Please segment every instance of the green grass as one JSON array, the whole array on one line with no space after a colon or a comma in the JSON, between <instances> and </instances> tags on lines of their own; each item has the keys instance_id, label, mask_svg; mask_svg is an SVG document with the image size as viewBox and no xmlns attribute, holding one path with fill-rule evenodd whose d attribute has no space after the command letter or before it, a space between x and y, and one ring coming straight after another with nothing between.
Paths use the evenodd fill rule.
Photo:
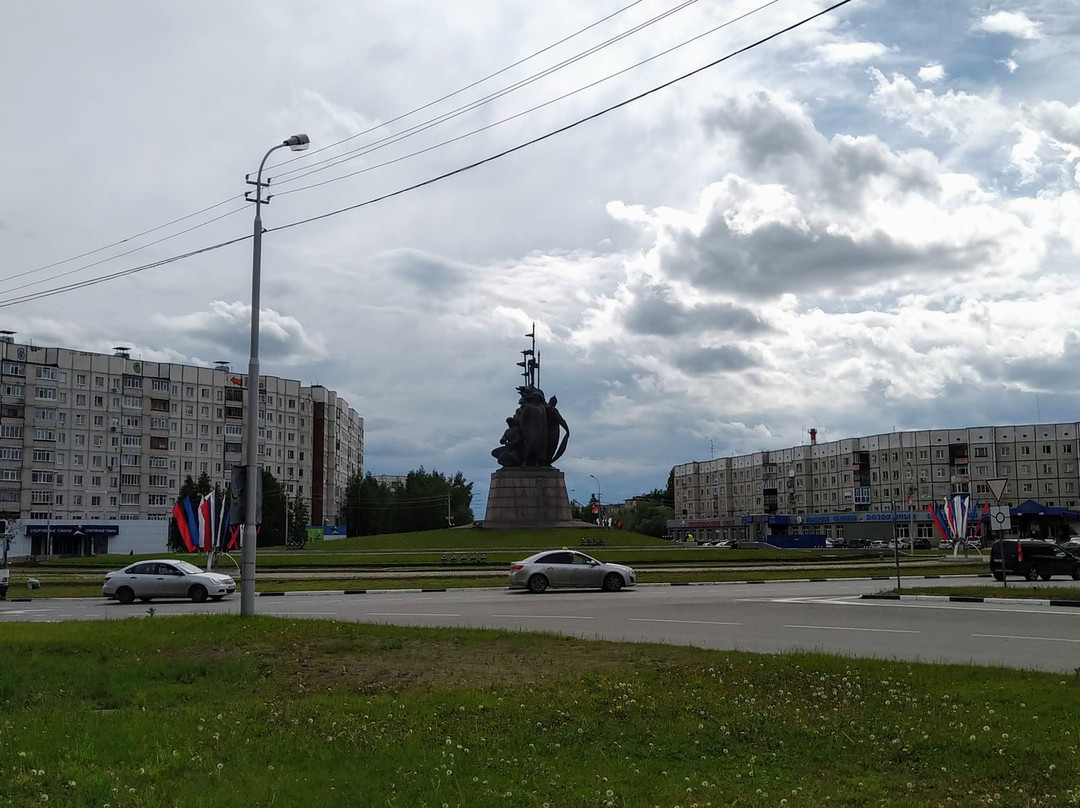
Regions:
<instances>
[{"instance_id":1,"label":"green grass","mask_svg":"<svg viewBox=\"0 0 1080 808\"><path fill-rule=\"evenodd\" d=\"M1080 800L1075 766L1080 689L1076 677L986 668L889 663L804 654L765 656L658 645L594 642L530 633L417 629L257 617L147 617L86 624L0 624L5 663L0 668L0 804L92 808L291 806L696 806L1068 806Z\"/></svg>"},{"instance_id":2,"label":"green grass","mask_svg":"<svg viewBox=\"0 0 1080 808\"><path fill-rule=\"evenodd\" d=\"M414 570L407 576L346 577L338 575L333 567L328 567L329 574L310 578L281 578L262 566L260 557L257 592L319 591L339 591L347 589L368 589L506 587L506 564L490 563L485 567L439 567L444 571L455 571L455 575L434 576L430 570ZM873 577L895 580L892 566L858 566L823 568L805 568L792 564L778 569L729 569L716 566L684 571L676 569L638 569L639 582L643 584L670 583L695 583L785 580L819 578L860 578ZM32 576L23 568L16 568L9 597L49 598L70 597L99 597L101 591L102 573L91 570L73 571L66 569L35 569ZM903 570L903 576L911 576L915 571L919 578L907 578L904 587L917 586L925 575L948 575L982 573L983 565L946 564L948 565L921 567L917 571ZM36 577L43 586L39 590L26 589L27 577ZM238 580L240 576L236 569L219 566Z\"/></svg>"},{"instance_id":3,"label":"green grass","mask_svg":"<svg viewBox=\"0 0 1080 808\"><path fill-rule=\"evenodd\" d=\"M940 585L928 586L906 586L901 590L901 594L918 594L948 596L965 596L989 598L1029 599L1047 599L1080 601L1080 588L1061 586L1055 586L1051 583L1031 586L1027 585L1005 586L1001 583L991 584L987 583L969 586Z\"/></svg>"}]
</instances>

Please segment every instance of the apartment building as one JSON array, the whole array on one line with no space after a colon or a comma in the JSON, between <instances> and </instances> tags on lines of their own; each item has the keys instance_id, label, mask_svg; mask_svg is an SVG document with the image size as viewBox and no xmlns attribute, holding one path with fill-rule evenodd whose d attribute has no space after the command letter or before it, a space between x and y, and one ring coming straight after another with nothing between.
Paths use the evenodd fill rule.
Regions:
<instances>
[{"instance_id":1,"label":"apartment building","mask_svg":"<svg viewBox=\"0 0 1080 808\"><path fill-rule=\"evenodd\" d=\"M223 488L229 483L233 466L244 465L246 442L244 419L247 397L252 393L247 375L234 372L224 362L210 368L132 358L127 348L116 348L112 355L17 343L9 331L0 338L0 519L80 523L100 521L168 520L183 479L204 473ZM258 457L262 466L280 480L289 499L301 498L309 502L312 524L337 523L349 476L363 471L363 419L338 394L319 385L305 386L295 380L262 375L259 385Z\"/></svg>"},{"instance_id":2,"label":"apartment building","mask_svg":"<svg viewBox=\"0 0 1080 808\"><path fill-rule=\"evenodd\" d=\"M675 519L670 526L676 538L697 530L696 538L732 538L751 541L763 533L823 533L827 536L843 537L845 528L877 538L933 537L933 526L926 506L941 503L951 494L967 493L980 502L996 503L990 491L996 480L1005 487L1000 503L1013 508L1031 499L1050 507L1072 509L1080 503L1077 422L1052 424L970 427L961 429L896 432L818 443L814 429L807 445L683 464L675 467Z\"/></svg>"}]
</instances>

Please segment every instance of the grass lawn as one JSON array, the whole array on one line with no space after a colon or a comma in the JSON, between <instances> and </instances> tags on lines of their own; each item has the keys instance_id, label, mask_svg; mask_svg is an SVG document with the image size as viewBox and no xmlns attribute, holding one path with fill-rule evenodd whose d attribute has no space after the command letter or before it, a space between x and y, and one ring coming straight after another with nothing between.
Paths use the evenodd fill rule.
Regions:
<instances>
[{"instance_id":1,"label":"grass lawn","mask_svg":"<svg viewBox=\"0 0 1080 808\"><path fill-rule=\"evenodd\" d=\"M1005 586L1001 583L960 586L946 584L930 586L917 585L905 586L900 592L901 594L912 595L966 596L988 598L1073 600L1080 601L1080 588L1063 586L1054 586L1052 582L1030 586L1029 585ZM895 587L889 591L893 593L897 591Z\"/></svg>"},{"instance_id":2,"label":"grass lawn","mask_svg":"<svg viewBox=\"0 0 1080 808\"><path fill-rule=\"evenodd\" d=\"M260 565L257 581L257 592L324 591L364 589L506 587L506 565L491 564L484 575L481 570L456 568L454 576L437 576L418 569L407 576L349 577L335 575L333 567L323 568L329 574L308 578L280 578ZM792 565L786 568L772 569L731 569L708 567L686 571L659 568L638 571L640 583L694 583L784 580L818 578L858 578L875 577L894 580L892 567L874 567L858 566L809 569ZM15 568L12 576L10 598L100 597L103 573L96 570L40 567L35 569ZM971 574L983 571L983 565L948 565L918 568L918 577L905 583L905 592L929 575ZM28 577L35 577L41 584L41 589L31 590L25 587ZM239 582L240 572L222 565L217 568L230 573ZM120 564L105 567L111 570Z\"/></svg>"},{"instance_id":3,"label":"grass lawn","mask_svg":"<svg viewBox=\"0 0 1080 808\"><path fill-rule=\"evenodd\" d=\"M1066 806L1080 803L1075 716L1080 713L1078 677L996 669L895 663L803 654L766 656L659 645L595 642L531 633L419 629L269 618L150 616L92 623L0 624L5 660L0 670L0 805L87 808L221 808L237 806L537 806L928 806Z\"/></svg>"}]
</instances>

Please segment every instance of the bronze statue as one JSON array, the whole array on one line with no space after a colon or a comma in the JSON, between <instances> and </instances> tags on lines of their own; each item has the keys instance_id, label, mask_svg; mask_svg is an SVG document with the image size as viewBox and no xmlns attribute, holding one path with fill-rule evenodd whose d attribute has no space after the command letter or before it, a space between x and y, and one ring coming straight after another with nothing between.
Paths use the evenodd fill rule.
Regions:
<instances>
[{"instance_id":1,"label":"bronze statue","mask_svg":"<svg viewBox=\"0 0 1080 808\"><path fill-rule=\"evenodd\" d=\"M524 369L525 384L517 388L519 395L518 407L513 416L507 419L507 428L500 440L500 446L492 450L491 454L504 467L549 467L565 452L570 432L568 425L557 409L557 396L547 401L542 390L538 387L539 355L535 350L535 327L533 332L527 335L533 338L533 347L523 351L523 361L517 364ZM560 431L565 431L560 443Z\"/></svg>"}]
</instances>

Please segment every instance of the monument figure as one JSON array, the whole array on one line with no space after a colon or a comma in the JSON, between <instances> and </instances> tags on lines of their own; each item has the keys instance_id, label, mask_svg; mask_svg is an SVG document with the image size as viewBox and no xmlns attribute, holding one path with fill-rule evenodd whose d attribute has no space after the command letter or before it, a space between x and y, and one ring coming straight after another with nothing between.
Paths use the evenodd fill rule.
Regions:
<instances>
[{"instance_id":1,"label":"monument figure","mask_svg":"<svg viewBox=\"0 0 1080 808\"><path fill-rule=\"evenodd\" d=\"M496 527L554 526L577 526L581 524L573 521L563 473L553 466L566 450L570 434L569 426L559 411L557 398L553 396L548 400L539 384L540 355L536 349L535 328L526 336L532 338L532 346L522 351L522 361L517 363L523 370L524 383L516 388L518 395L517 407L512 416L506 418L506 427L497 447L490 452L501 468L493 473L484 525Z\"/></svg>"},{"instance_id":2,"label":"monument figure","mask_svg":"<svg viewBox=\"0 0 1080 808\"><path fill-rule=\"evenodd\" d=\"M527 467L550 467L565 452L570 432L569 427L557 408L557 397L553 396L549 402L538 385L539 379L540 358L535 349L535 333L529 333L533 340L533 347L522 351L523 361L517 364L524 369L525 384L516 388L519 395L518 406L513 416L507 418L507 428L500 440L500 446L493 449L491 453L503 468Z\"/></svg>"}]
</instances>

